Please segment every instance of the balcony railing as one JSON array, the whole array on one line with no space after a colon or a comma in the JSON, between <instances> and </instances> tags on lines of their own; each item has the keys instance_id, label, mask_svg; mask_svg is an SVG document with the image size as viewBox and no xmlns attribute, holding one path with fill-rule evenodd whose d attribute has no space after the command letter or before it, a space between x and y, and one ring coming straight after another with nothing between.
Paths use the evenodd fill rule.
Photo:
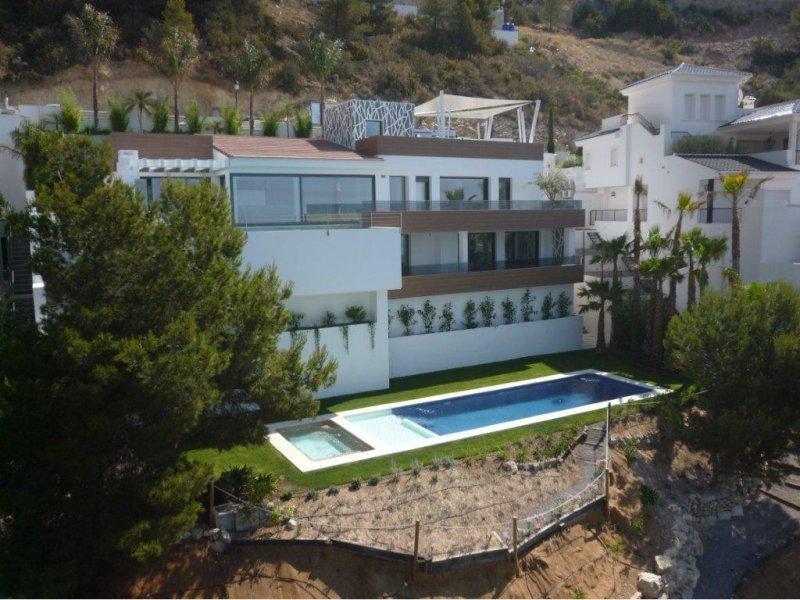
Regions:
<instances>
[{"instance_id":1,"label":"balcony railing","mask_svg":"<svg viewBox=\"0 0 800 600\"><path fill-rule=\"evenodd\" d=\"M440 274L504 270L543 267L574 265L580 263L574 255L569 257L508 260L504 261L495 261L491 264L459 263L446 263L427 265L403 265L402 272L403 276L431 275Z\"/></svg>"},{"instance_id":2,"label":"balcony railing","mask_svg":"<svg viewBox=\"0 0 800 600\"><path fill-rule=\"evenodd\" d=\"M467 211L489 210L496 211L532 210L541 211L564 210L581 210L581 200L561 200L554 202L543 200L515 200L513 201L451 201L391 202L387 201L352 203L317 203L304 205L302 210L298 206L288 210L284 207L280 207L281 213L259 208L259 210L248 213L240 209L237 213L237 226L249 228L285 228L302 227L306 228L321 227L359 227L365 224L363 216L375 213L404 212Z\"/></svg>"},{"instance_id":3,"label":"balcony railing","mask_svg":"<svg viewBox=\"0 0 800 600\"><path fill-rule=\"evenodd\" d=\"M708 224L717 223L727 224L732 222L732 208L728 207L724 207L722 208L702 208L697 214L697 219L698 223Z\"/></svg>"},{"instance_id":4,"label":"balcony railing","mask_svg":"<svg viewBox=\"0 0 800 600\"><path fill-rule=\"evenodd\" d=\"M628 218L628 209L598 209L589 211L589 224L593 225L597 222L626 222ZM647 209L639 209L640 221L647 222Z\"/></svg>"}]
</instances>

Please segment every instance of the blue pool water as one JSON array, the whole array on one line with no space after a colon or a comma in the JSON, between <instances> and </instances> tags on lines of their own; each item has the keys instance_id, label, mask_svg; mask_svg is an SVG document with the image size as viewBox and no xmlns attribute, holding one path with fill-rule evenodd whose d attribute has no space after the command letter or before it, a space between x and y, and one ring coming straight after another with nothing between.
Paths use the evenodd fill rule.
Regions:
<instances>
[{"instance_id":1,"label":"blue pool water","mask_svg":"<svg viewBox=\"0 0 800 600\"><path fill-rule=\"evenodd\" d=\"M390 446L394 445L392 432L397 429L403 431L401 442L406 442L410 433L420 428L438 435L456 433L559 411L634 395L652 392L651 388L593 373L572 376L498 390L461 396L450 399L423 403L369 413L347 418L358 429ZM397 422L397 428L386 428L386 422L393 417Z\"/></svg>"},{"instance_id":2,"label":"blue pool water","mask_svg":"<svg viewBox=\"0 0 800 600\"><path fill-rule=\"evenodd\" d=\"M377 409L341 417L340 424L330 420L319 423L301 424L282 429L280 433L310 460L317 461L373 449L407 448L434 437L457 433L546 414L651 392L652 388L632 382L618 380L601 374L587 373L479 393L465 394L451 399L417 403L395 408Z\"/></svg>"}]
</instances>

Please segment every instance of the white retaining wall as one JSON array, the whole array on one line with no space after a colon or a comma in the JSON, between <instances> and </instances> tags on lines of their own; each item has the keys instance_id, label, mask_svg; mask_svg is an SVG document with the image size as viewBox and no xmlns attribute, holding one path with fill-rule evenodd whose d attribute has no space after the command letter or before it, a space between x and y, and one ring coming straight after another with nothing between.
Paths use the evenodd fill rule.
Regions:
<instances>
[{"instance_id":1,"label":"white retaining wall","mask_svg":"<svg viewBox=\"0 0 800 600\"><path fill-rule=\"evenodd\" d=\"M360 392L384 389L389 386L389 353L385 327L376 326L375 344L373 349L370 337L368 324L348 325L349 350L345 349L340 326L320 328L320 346L326 348L331 356L337 360L338 364L336 384L317 393L316 398L323 398ZM305 336L306 340L302 355L304 359L308 358L315 349L314 330L302 330L297 334ZM287 332L280 335L279 344L281 348L288 348L291 342L291 335Z\"/></svg>"},{"instance_id":2,"label":"white retaining wall","mask_svg":"<svg viewBox=\"0 0 800 600\"><path fill-rule=\"evenodd\" d=\"M465 330L389 338L390 368L390 377L398 377L518 358L529 356L578 350L582 348L583 316L571 316L565 318Z\"/></svg>"}]
</instances>

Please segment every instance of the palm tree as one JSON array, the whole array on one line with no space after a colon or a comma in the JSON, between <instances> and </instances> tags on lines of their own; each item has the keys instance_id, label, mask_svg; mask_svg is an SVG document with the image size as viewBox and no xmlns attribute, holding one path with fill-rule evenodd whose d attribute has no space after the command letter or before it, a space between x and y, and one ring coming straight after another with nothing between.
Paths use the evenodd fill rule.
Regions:
<instances>
[{"instance_id":1,"label":"palm tree","mask_svg":"<svg viewBox=\"0 0 800 600\"><path fill-rule=\"evenodd\" d=\"M641 258L641 245L642 241L641 226L641 198L646 192L646 188L641 175L636 177L633 188L634 198L633 229L633 235L631 255L634 265L638 265ZM641 277L638 268L635 268L633 275L633 293L632 302L634 318L631 321L632 332L631 334L633 347L638 349L641 337Z\"/></svg>"},{"instance_id":2,"label":"palm tree","mask_svg":"<svg viewBox=\"0 0 800 600\"><path fill-rule=\"evenodd\" d=\"M611 285L614 290L619 290L619 295L615 296L611 298L612 302L617 302L622 292L622 286L620 281L618 264L621 259L630 254L630 244L626 233L620 236L606 240L602 240L594 246L598 253L593 256L591 263L599 262L601 266L601 280L605 279L603 268L605 264L611 264L612 268ZM618 321L616 312L612 310L611 335L610 346L616 347L618 339Z\"/></svg>"},{"instance_id":3,"label":"palm tree","mask_svg":"<svg viewBox=\"0 0 800 600\"><path fill-rule=\"evenodd\" d=\"M324 115L326 88L327 84L334 74L340 67L343 61L344 53L344 47L341 40L329 40L324 33L318 33L308 44L304 57L304 66L317 80L320 87L320 127L324 128Z\"/></svg>"},{"instance_id":4,"label":"palm tree","mask_svg":"<svg viewBox=\"0 0 800 600\"><path fill-rule=\"evenodd\" d=\"M690 194L686 192L681 192L678 196L675 209L677 212L678 216L675 226L672 231L671 254L676 257L682 255L681 244L682 226L685 215L695 214L705 203L702 201L694 200ZM669 284L668 306L670 314L675 314L677 311L677 285L679 278L671 277ZM660 202L656 203L669 213L671 213L672 209Z\"/></svg>"},{"instance_id":5,"label":"palm tree","mask_svg":"<svg viewBox=\"0 0 800 600\"><path fill-rule=\"evenodd\" d=\"M169 80L173 89L174 132L179 132L179 91L183 83L193 70L199 58L198 43L191 14L185 8L184 0L168 0L163 13L163 21L151 30L148 35L152 46L152 51L144 51L144 57L156 71Z\"/></svg>"},{"instance_id":6,"label":"palm tree","mask_svg":"<svg viewBox=\"0 0 800 600\"><path fill-rule=\"evenodd\" d=\"M607 302L611 301L618 296L621 290L619 290L620 284L613 284L606 280L593 280L588 282L582 287L578 293L578 297L587 301L582 305L579 312L583 314L590 312L597 312L598 316L596 349L598 353L602 353L606 351L605 329L605 314Z\"/></svg>"},{"instance_id":7,"label":"palm tree","mask_svg":"<svg viewBox=\"0 0 800 600\"><path fill-rule=\"evenodd\" d=\"M651 297L651 313L653 317L650 335L650 356L654 362L660 363L661 359L662 332L664 320L663 281L675 271L675 257L671 256L656 256L648 258L641 262L639 266L642 272L650 277L653 287Z\"/></svg>"},{"instance_id":8,"label":"palm tree","mask_svg":"<svg viewBox=\"0 0 800 600\"><path fill-rule=\"evenodd\" d=\"M724 237L721 236L717 237L704 237L699 247L697 262L698 264L698 270L697 281L699 285L699 290L702 295L709 283L709 278L707 268L710 263L720 261L725 257L728 249L728 240Z\"/></svg>"},{"instance_id":9,"label":"palm tree","mask_svg":"<svg viewBox=\"0 0 800 600\"><path fill-rule=\"evenodd\" d=\"M265 86L269 77L269 70L272 64L272 59L267 49L249 39L245 39L234 60L234 70L236 77L248 91L249 97L249 134L254 136L254 93Z\"/></svg>"},{"instance_id":10,"label":"palm tree","mask_svg":"<svg viewBox=\"0 0 800 600\"><path fill-rule=\"evenodd\" d=\"M92 79L93 123L95 131L99 127L98 79L102 69L108 62L119 38L119 31L114 25L113 19L106 13L96 9L91 5L87 3L83 7L79 15L67 15L66 20L78 54L87 62L91 69Z\"/></svg>"},{"instance_id":11,"label":"palm tree","mask_svg":"<svg viewBox=\"0 0 800 600\"><path fill-rule=\"evenodd\" d=\"M749 192L744 196L750 176L746 170L739 173L719 174L719 179L722 185L722 190L731 203L732 214L731 227L731 248L732 262L731 269L737 276L741 276L740 267L740 255L741 251L740 240L740 226L739 201L744 197L745 204L756 196L759 189L769 179L762 179L752 186Z\"/></svg>"},{"instance_id":12,"label":"palm tree","mask_svg":"<svg viewBox=\"0 0 800 600\"><path fill-rule=\"evenodd\" d=\"M649 231L647 236L642 243L642 248L648 255L648 260L658 258L661 253L669 247L669 239L662 234L659 226L653 226ZM650 296L649 319L649 333L651 337L655 328L657 305L662 303L659 301L657 284L653 276L652 271L642 267L646 261L640 261L637 265L637 269L644 274L650 279Z\"/></svg>"},{"instance_id":13,"label":"palm tree","mask_svg":"<svg viewBox=\"0 0 800 600\"><path fill-rule=\"evenodd\" d=\"M124 100L124 107L129 111L136 110L138 114L139 131L143 133L143 114L152 114L156 101L152 92L141 89L135 89L130 91Z\"/></svg>"}]
</instances>

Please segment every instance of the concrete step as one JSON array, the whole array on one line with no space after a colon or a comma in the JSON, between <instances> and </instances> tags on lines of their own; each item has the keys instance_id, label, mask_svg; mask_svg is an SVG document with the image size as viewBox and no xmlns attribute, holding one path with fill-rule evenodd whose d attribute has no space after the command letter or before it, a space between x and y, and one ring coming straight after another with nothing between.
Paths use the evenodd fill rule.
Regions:
<instances>
[{"instance_id":1,"label":"concrete step","mask_svg":"<svg viewBox=\"0 0 800 600\"><path fill-rule=\"evenodd\" d=\"M800 475L788 475L783 484L788 487L800 490Z\"/></svg>"}]
</instances>

